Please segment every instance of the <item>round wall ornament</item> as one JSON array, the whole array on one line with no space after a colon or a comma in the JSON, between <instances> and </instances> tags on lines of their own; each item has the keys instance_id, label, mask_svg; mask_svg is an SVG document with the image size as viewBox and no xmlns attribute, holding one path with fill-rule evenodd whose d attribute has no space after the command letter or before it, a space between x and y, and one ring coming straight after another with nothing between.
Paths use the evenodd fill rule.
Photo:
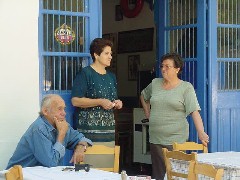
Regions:
<instances>
[{"instance_id":1,"label":"round wall ornament","mask_svg":"<svg viewBox=\"0 0 240 180\"><path fill-rule=\"evenodd\" d=\"M129 3L128 1L130 0L121 0L120 2L121 8L123 12L124 16L129 17L127 18L132 18L137 16L139 14L143 7L144 1L145 0L136 0L135 8L131 9L129 7Z\"/></svg>"},{"instance_id":2,"label":"round wall ornament","mask_svg":"<svg viewBox=\"0 0 240 180\"><path fill-rule=\"evenodd\" d=\"M63 45L69 44L73 42L75 38L75 34L70 27L65 24L63 24L63 25L56 29L55 32L55 39Z\"/></svg>"}]
</instances>

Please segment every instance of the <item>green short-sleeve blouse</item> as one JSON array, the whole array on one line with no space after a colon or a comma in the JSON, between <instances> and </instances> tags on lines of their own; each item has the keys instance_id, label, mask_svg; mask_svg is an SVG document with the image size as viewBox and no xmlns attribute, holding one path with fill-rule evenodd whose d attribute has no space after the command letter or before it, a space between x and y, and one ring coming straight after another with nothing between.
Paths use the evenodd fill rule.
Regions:
<instances>
[{"instance_id":1,"label":"green short-sleeve blouse","mask_svg":"<svg viewBox=\"0 0 240 180\"><path fill-rule=\"evenodd\" d=\"M171 145L173 142L177 142L181 143L185 142L188 138L189 134L189 125L186 118L189 114L197 110L201 110L193 87L190 82L183 81L176 87L170 90L166 90L162 88L163 79L159 78L155 78L141 93L146 101L149 101L151 105L151 109L149 121L149 129L150 143L157 144L167 145Z\"/></svg>"}]
</instances>

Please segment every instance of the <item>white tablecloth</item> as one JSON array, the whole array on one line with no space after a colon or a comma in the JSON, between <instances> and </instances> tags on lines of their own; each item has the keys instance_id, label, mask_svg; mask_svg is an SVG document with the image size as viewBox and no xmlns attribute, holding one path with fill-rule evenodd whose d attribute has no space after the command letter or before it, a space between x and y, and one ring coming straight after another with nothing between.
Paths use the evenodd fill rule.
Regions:
<instances>
[{"instance_id":1,"label":"white tablecloth","mask_svg":"<svg viewBox=\"0 0 240 180\"><path fill-rule=\"evenodd\" d=\"M23 172L24 180L79 180L77 179L84 180L121 180L121 175L116 173L109 172L95 169L91 168L89 172L85 172L85 170L82 170L75 172L75 170L71 171L63 171L61 170L65 167L61 166L55 167L50 168L39 166L35 167L31 167L23 168ZM2 179L6 179L4 177L4 172L6 171L1 171L0 174L2 175Z\"/></svg>"},{"instance_id":2,"label":"white tablecloth","mask_svg":"<svg viewBox=\"0 0 240 180\"><path fill-rule=\"evenodd\" d=\"M224 170L224 174L222 180L240 180L240 152L217 152L213 153L201 153L197 155L197 161L200 163L205 163L214 165L217 168L223 168ZM189 164L188 162L175 160L173 161L172 162L172 166L175 171L180 172L188 172L188 168ZM210 179L210 178L202 176L199 176L199 180L206 180Z\"/></svg>"},{"instance_id":3,"label":"white tablecloth","mask_svg":"<svg viewBox=\"0 0 240 180\"><path fill-rule=\"evenodd\" d=\"M218 152L214 153L203 153L198 155L198 162L200 162L214 165L217 168L223 168L224 170L223 180L240 180L240 152Z\"/></svg>"}]
</instances>

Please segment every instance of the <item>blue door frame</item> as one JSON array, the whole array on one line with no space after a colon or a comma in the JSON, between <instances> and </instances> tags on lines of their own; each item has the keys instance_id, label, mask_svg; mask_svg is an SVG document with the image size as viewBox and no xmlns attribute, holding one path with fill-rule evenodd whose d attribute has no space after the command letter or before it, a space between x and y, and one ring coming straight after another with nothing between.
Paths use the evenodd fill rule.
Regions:
<instances>
[{"instance_id":1,"label":"blue door frame","mask_svg":"<svg viewBox=\"0 0 240 180\"><path fill-rule=\"evenodd\" d=\"M71 103L71 87L63 88L62 84L70 86L67 81L73 82L75 76L82 67L89 65L92 61L89 51L89 47L90 43L94 38L102 36L102 0L93 0L76 1L72 0L71 2L75 2L79 7L81 1L84 11L79 10L71 4L68 4L70 1L65 0L65 8L63 4L56 7L54 6L61 1L50 1L55 3L50 4L49 1L43 0L39 0L39 49L40 85L39 93L40 91L40 101L45 94L58 94L65 100L66 106L66 120L73 126L73 114L74 108ZM58 44L54 38L55 29L63 23L66 23L70 26L74 26L76 20L75 30L76 35L75 46L78 47L80 43L80 33L83 40L83 47L79 52L78 48L72 48L74 45L69 45L70 49L66 46ZM68 165L72 155L72 151L67 151L64 158L64 165ZM47 81L46 75L51 79L51 87L47 88L46 79ZM77 70L70 69L66 67L77 68ZM47 47L55 43L52 48ZM52 50L55 46L57 50ZM69 9L66 4L71 7ZM52 27L52 31L48 30ZM80 22L84 25L79 25ZM72 73L69 75L68 71ZM51 41L51 43L47 44Z\"/></svg>"},{"instance_id":2,"label":"blue door frame","mask_svg":"<svg viewBox=\"0 0 240 180\"><path fill-rule=\"evenodd\" d=\"M197 12L197 23L192 25L197 28L197 51L198 51L196 59L197 64L196 69L196 82L194 85L201 109L201 115L204 121L205 131L210 135L209 152L223 151L240 151L240 137L238 130L240 127L240 73L240 45L239 41L240 37L239 5L238 1L234 1L224 0L220 1L216 0L196 0ZM170 43L168 31L175 28L183 28L181 27L167 27L170 15L168 11L169 0L161 0L159 1L155 1L155 21L157 25L157 55L158 59L164 54L169 51L169 43ZM192 121L190 119L190 136L189 140L194 141L198 141L197 134ZM184 76L185 79L192 78ZM172 1L178 3L181 1Z\"/></svg>"},{"instance_id":3,"label":"blue door frame","mask_svg":"<svg viewBox=\"0 0 240 180\"><path fill-rule=\"evenodd\" d=\"M208 31L209 37L209 50L208 54L209 64L208 70L209 74L209 87L208 92L209 96L209 112L208 116L209 122L209 134L211 138L211 149L213 152L218 151L240 151L240 134L238 133L240 126L240 85L240 76L238 76L240 60L240 42L239 44L240 21L233 21L234 14L238 20L239 18L239 8L239 3L236 1L230 1L226 0L222 1L213 0L209 0L209 26ZM231 15L230 21L226 20L223 22L220 17L225 15ZM222 40L221 33L225 33L226 37ZM223 40L226 44L223 48L222 46ZM230 40L236 43L232 46ZM232 12L236 9L236 13ZM232 51L236 49L236 53ZM224 3L222 5L217 3ZM225 12L224 14L221 9Z\"/></svg>"},{"instance_id":4,"label":"blue door frame","mask_svg":"<svg viewBox=\"0 0 240 180\"><path fill-rule=\"evenodd\" d=\"M204 122L205 130L208 133L208 126L207 115L208 111L207 96L207 75L208 77L207 70L207 54L208 50L207 45L207 32L206 34L207 29L206 24L207 26L207 1L205 0L196 1L197 13L197 19L196 23L190 24L185 24L181 26L169 26L170 13L168 9L169 9L169 0L160 0L155 2L155 21L157 25L157 56L159 60L162 55L170 51L170 39L169 37L170 31L187 28L197 28L197 41L196 48L198 53L195 57L191 58L185 58L186 62L191 63L193 62L193 66L185 67L189 69L190 68L195 68L194 72L190 74L186 74L182 79L189 81L194 85L198 99L201 109L201 115ZM198 142L198 136L195 127L191 118L189 116L188 120L190 125L190 129L189 140ZM157 74L161 77L159 70L159 62L158 60L157 70Z\"/></svg>"}]
</instances>

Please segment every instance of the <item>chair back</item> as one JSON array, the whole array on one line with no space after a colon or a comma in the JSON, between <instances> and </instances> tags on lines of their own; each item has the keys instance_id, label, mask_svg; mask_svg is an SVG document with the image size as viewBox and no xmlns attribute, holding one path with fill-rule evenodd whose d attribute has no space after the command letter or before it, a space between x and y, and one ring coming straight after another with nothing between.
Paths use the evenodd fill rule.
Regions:
<instances>
[{"instance_id":1,"label":"chair back","mask_svg":"<svg viewBox=\"0 0 240 180\"><path fill-rule=\"evenodd\" d=\"M112 172L119 173L119 162L120 150L120 146L110 147L103 145L93 145L92 147L88 147L86 152L84 153L87 155L114 155L114 160L113 167L111 168L104 168L106 167L97 168L95 169L99 169Z\"/></svg>"},{"instance_id":2,"label":"chair back","mask_svg":"<svg viewBox=\"0 0 240 180\"><path fill-rule=\"evenodd\" d=\"M208 148L202 144L200 144L193 142L186 142L181 144L174 142L173 145L173 150L188 151L186 150L193 151L202 151L204 153L208 153Z\"/></svg>"},{"instance_id":3,"label":"chair back","mask_svg":"<svg viewBox=\"0 0 240 180\"><path fill-rule=\"evenodd\" d=\"M191 161L190 164L189 170L189 174L188 179L191 180L198 180L198 175L202 175L210 177L214 179L215 180L221 180L223 175L224 171L223 169L217 169L212 165L203 163L199 163L195 161Z\"/></svg>"},{"instance_id":4,"label":"chair back","mask_svg":"<svg viewBox=\"0 0 240 180\"><path fill-rule=\"evenodd\" d=\"M168 149L164 148L162 148L165 162L167 177L168 180L170 180L175 179L172 177L176 177L187 178L188 176L188 171L185 172L183 171L180 172L180 171L177 172L172 166L172 162L170 161L176 160L180 160L187 161L189 162L193 160L193 161L197 159L197 154L194 152L190 153L192 154L187 154L181 151L168 151Z\"/></svg>"},{"instance_id":5,"label":"chair back","mask_svg":"<svg viewBox=\"0 0 240 180\"><path fill-rule=\"evenodd\" d=\"M23 180L22 166L20 165L14 165L13 167L8 170L9 171L5 173L5 176L6 180Z\"/></svg>"}]
</instances>

